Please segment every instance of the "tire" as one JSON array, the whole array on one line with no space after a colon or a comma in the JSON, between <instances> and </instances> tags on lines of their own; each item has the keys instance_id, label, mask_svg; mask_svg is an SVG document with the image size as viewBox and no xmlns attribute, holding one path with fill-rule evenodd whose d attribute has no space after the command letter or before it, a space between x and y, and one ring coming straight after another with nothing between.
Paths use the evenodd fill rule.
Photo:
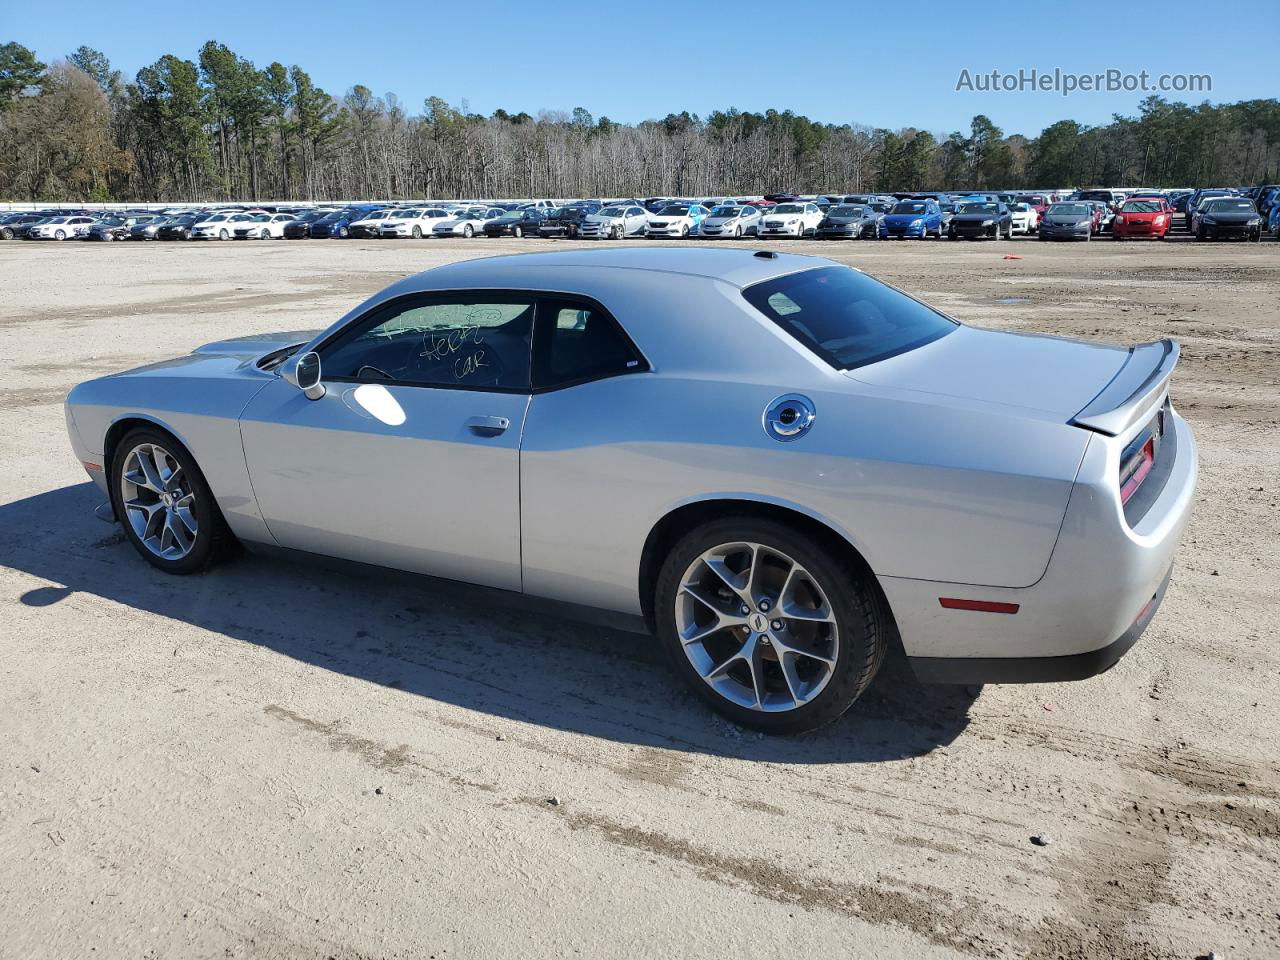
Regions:
<instances>
[{"instance_id":1,"label":"tire","mask_svg":"<svg viewBox=\"0 0 1280 960\"><path fill-rule=\"evenodd\" d=\"M206 569L225 557L233 539L206 481L191 455L173 436L158 428L147 427L130 430L116 445L110 469L109 486L113 507L127 538L142 557L158 569L171 574L190 574ZM161 507L160 495L149 485L130 483L129 476L143 477L134 454L151 460L153 467L162 463L170 468L170 474L157 469L152 479L172 479L181 498L173 508ZM187 521L182 520L181 502L188 501L187 516L192 518L196 528L193 536ZM183 535L188 540L188 547L179 556ZM166 531L166 521L176 525L177 533ZM162 553L165 542L170 544L169 557ZM131 505L141 502L144 507L126 506L126 499ZM159 525L159 533L149 533ZM152 503L157 509L148 511Z\"/></svg>"},{"instance_id":2,"label":"tire","mask_svg":"<svg viewBox=\"0 0 1280 960\"><path fill-rule=\"evenodd\" d=\"M512 236L517 239L523 237L523 231L521 227L517 225L512 227Z\"/></svg>"},{"instance_id":3,"label":"tire","mask_svg":"<svg viewBox=\"0 0 1280 960\"><path fill-rule=\"evenodd\" d=\"M66 236L65 231L61 230L57 230L54 235L54 239L58 241L64 240Z\"/></svg>"},{"instance_id":4,"label":"tire","mask_svg":"<svg viewBox=\"0 0 1280 960\"><path fill-rule=\"evenodd\" d=\"M422 231L420 226L416 225L412 228L411 234L412 238L419 241L422 237Z\"/></svg>"},{"instance_id":5,"label":"tire","mask_svg":"<svg viewBox=\"0 0 1280 960\"><path fill-rule=\"evenodd\" d=\"M350 229L346 226L342 226L339 231L339 237L343 239L349 238L350 234Z\"/></svg>"},{"instance_id":6,"label":"tire","mask_svg":"<svg viewBox=\"0 0 1280 960\"><path fill-rule=\"evenodd\" d=\"M463 232L463 237L468 239L472 238L474 234L474 230L470 224L465 224Z\"/></svg>"},{"instance_id":7,"label":"tire","mask_svg":"<svg viewBox=\"0 0 1280 960\"><path fill-rule=\"evenodd\" d=\"M687 239L689 235L689 228L687 224L682 224L681 229L681 239Z\"/></svg>"},{"instance_id":8,"label":"tire","mask_svg":"<svg viewBox=\"0 0 1280 960\"><path fill-rule=\"evenodd\" d=\"M620 240L624 238L623 226L619 224L616 224L610 228L610 239L615 240Z\"/></svg>"},{"instance_id":9,"label":"tire","mask_svg":"<svg viewBox=\"0 0 1280 960\"><path fill-rule=\"evenodd\" d=\"M866 572L789 526L770 520L743 516L711 521L687 533L666 556L655 586L654 607L659 638L677 674L714 709L740 725L777 735L809 731L838 719L866 689L881 664L889 639L887 610ZM681 639L681 629L692 632L716 619L685 585L708 590L714 602L729 596L734 619L739 618L742 600L700 559L726 545L759 544L761 580L776 590L792 565L801 569L792 592L793 603L825 597L811 612L827 611L831 621L819 623L787 616L757 597L753 616L768 632L755 634L754 627L735 625L712 629L690 644ZM783 639L813 653L792 653L788 660L801 695L797 698L782 671ZM739 655L749 646L760 652L758 674ZM703 675L732 664L716 679L717 689ZM760 688L768 710L749 704L761 702Z\"/></svg>"}]
</instances>

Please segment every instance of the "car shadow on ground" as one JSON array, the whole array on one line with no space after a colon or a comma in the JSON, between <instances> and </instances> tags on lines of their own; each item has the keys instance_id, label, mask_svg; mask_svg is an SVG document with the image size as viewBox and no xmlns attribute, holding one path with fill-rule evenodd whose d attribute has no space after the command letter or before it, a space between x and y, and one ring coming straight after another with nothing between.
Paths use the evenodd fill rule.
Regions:
<instances>
[{"instance_id":1,"label":"car shadow on ground","mask_svg":"<svg viewBox=\"0 0 1280 960\"><path fill-rule=\"evenodd\" d=\"M529 609L522 599L472 591L446 581L355 573L246 554L204 575L173 578L143 563L118 528L93 519L93 510L104 498L87 482L0 506L0 563L51 583L28 590L18 599L37 617L75 593L89 594L386 687L493 716L637 745L775 762L854 763L889 761L925 754L954 740L965 729L978 688L921 685L898 652L890 656L870 690L839 723L799 737L762 737L723 720L681 686L650 637ZM128 657L128 633L102 637Z\"/></svg>"}]
</instances>

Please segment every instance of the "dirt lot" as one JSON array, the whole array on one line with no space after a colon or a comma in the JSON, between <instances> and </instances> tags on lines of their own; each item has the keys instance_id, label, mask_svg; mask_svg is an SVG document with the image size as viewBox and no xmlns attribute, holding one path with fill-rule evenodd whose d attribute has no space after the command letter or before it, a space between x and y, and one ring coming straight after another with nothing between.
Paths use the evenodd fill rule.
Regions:
<instances>
[{"instance_id":1,"label":"dirt lot","mask_svg":"<svg viewBox=\"0 0 1280 960\"><path fill-rule=\"evenodd\" d=\"M367 579L247 557L206 576L176 580L155 572L91 512L99 500L66 445L61 399L76 381L242 333L324 326L363 296L408 273L462 257L565 246L552 241L0 244L0 900L0 957L109 958L868 957L1192 958L1280 956L1280 584L1280 244L794 243L780 248L838 256L978 324L1123 342L1175 335L1185 347L1173 394L1201 442L1202 490L1165 606L1137 648L1109 674L1077 685L923 688L895 663L840 725L801 739L763 739L722 723L677 687L644 638L458 596L444 585Z\"/></svg>"}]
</instances>

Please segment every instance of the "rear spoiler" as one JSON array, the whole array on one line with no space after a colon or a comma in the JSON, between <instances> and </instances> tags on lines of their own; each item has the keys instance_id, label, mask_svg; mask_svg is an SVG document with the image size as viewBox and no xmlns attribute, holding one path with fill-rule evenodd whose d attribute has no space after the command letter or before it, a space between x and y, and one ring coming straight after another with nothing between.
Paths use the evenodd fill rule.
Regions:
<instances>
[{"instance_id":1,"label":"rear spoiler","mask_svg":"<svg viewBox=\"0 0 1280 960\"><path fill-rule=\"evenodd\" d=\"M1132 347L1127 360L1115 376L1094 399L1071 419L1070 424L1115 437L1149 417L1162 399L1180 355L1180 348L1176 340L1165 339Z\"/></svg>"}]
</instances>

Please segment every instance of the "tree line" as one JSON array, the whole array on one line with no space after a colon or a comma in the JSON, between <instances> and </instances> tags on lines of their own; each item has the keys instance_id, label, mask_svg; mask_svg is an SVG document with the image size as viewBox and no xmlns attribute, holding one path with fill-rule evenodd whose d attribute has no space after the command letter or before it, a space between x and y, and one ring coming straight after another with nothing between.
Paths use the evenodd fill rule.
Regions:
<instances>
[{"instance_id":1,"label":"tree line","mask_svg":"<svg viewBox=\"0 0 1280 960\"><path fill-rule=\"evenodd\" d=\"M415 114L392 93L380 97L359 83L337 97L316 86L303 67L275 62L261 68L212 40L191 61L168 53L127 81L102 52L83 46L49 66L15 41L0 45L0 199L32 201L187 201L271 199L408 198L758 194L783 190L804 192L1072 187L1090 185L1194 186L1251 184L1280 180L1280 100L1190 105L1152 96L1140 102L1136 116L1114 115L1109 124L1090 126L1066 119L1050 124L1035 138L1006 134L986 116L975 116L967 129L944 135L910 127L894 130L815 122L791 111L716 111L703 118L685 111L634 124L622 124L584 110L478 114L431 96Z\"/></svg>"}]
</instances>

